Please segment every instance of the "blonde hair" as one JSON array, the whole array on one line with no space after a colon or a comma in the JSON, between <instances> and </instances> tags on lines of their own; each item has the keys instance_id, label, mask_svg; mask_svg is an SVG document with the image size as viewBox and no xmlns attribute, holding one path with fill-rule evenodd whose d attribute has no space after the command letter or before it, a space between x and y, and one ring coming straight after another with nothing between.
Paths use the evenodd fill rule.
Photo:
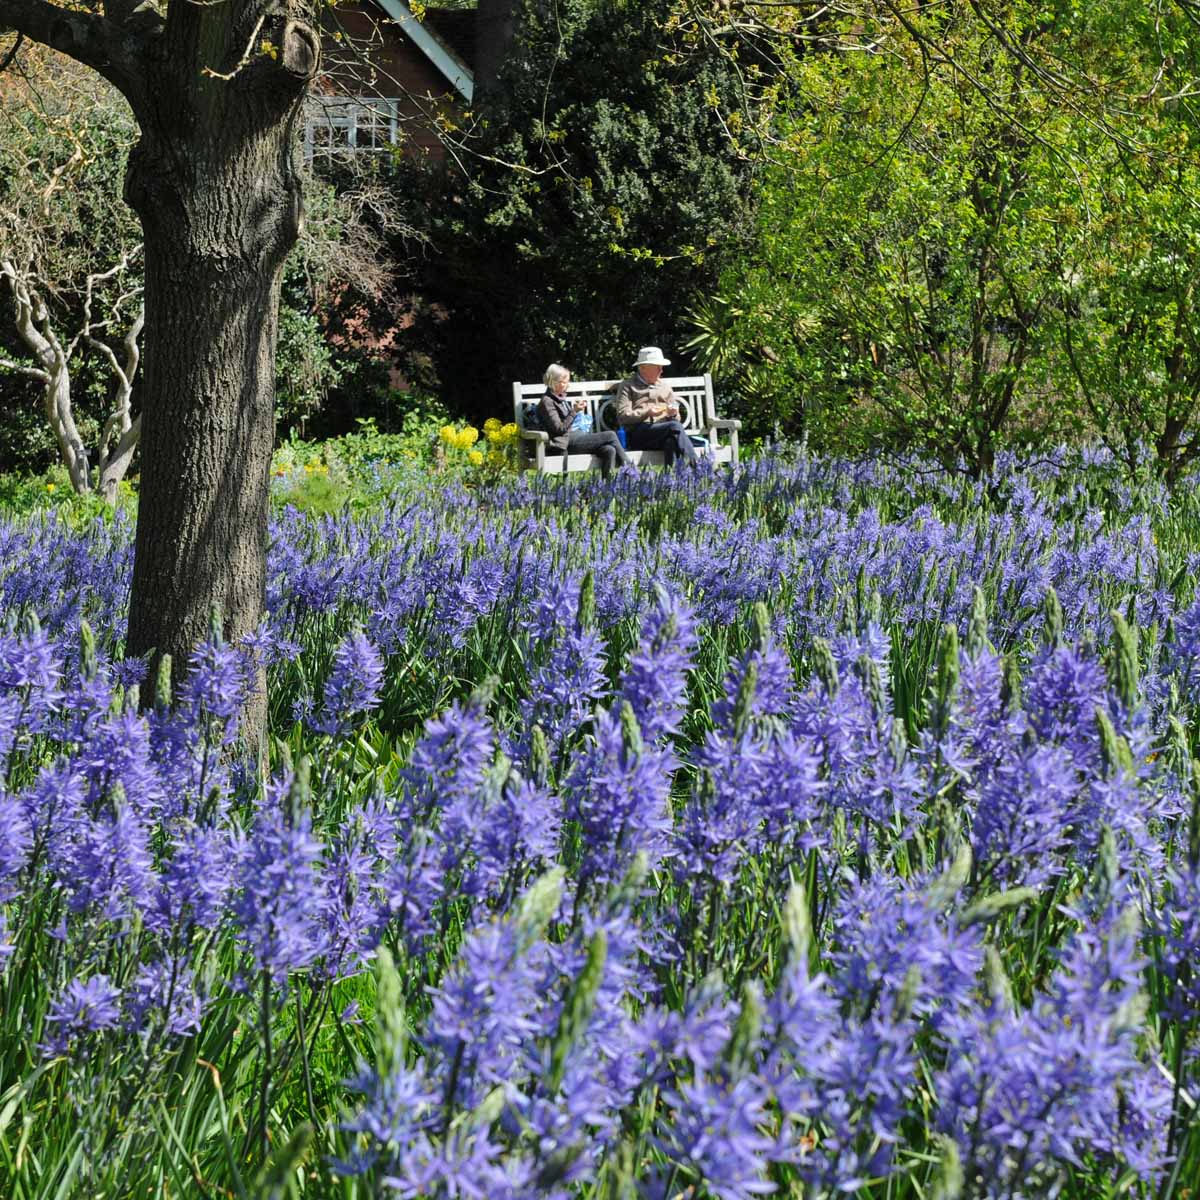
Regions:
<instances>
[{"instance_id":1,"label":"blonde hair","mask_svg":"<svg viewBox=\"0 0 1200 1200\"><path fill-rule=\"evenodd\" d=\"M543 382L548 389L552 389L554 385L562 379L569 378L570 370L558 363L553 363L549 365L544 374Z\"/></svg>"}]
</instances>

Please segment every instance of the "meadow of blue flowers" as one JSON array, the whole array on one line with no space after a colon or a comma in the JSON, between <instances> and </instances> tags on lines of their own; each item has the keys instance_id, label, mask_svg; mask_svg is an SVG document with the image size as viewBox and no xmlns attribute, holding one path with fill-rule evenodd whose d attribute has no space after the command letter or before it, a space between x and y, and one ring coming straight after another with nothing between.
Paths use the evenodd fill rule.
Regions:
<instances>
[{"instance_id":1,"label":"meadow of blue flowers","mask_svg":"<svg viewBox=\"0 0 1200 1200\"><path fill-rule=\"evenodd\" d=\"M272 528L269 620L247 646L209 643L157 681L119 655L132 532L121 519L78 530L49 518L0 519L0 1195L7 1197L713 1197L1187 1197L1200 1181L1200 961L1200 599L1200 511L1194 489L1125 484L1104 462L1064 454L1004 464L986 485L917 464L762 458L735 472L646 473L578 483L524 477L468 487L381 467L367 502L320 520L284 508ZM269 753L249 759L238 742L237 714L265 676L272 720Z\"/></svg>"}]
</instances>

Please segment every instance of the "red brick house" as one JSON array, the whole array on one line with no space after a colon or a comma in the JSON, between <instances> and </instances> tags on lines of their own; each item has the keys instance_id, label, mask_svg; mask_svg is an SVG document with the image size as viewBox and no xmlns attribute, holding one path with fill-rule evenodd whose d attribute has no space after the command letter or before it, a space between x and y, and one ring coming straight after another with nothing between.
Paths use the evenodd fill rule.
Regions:
<instances>
[{"instance_id":1,"label":"red brick house","mask_svg":"<svg viewBox=\"0 0 1200 1200\"><path fill-rule=\"evenodd\" d=\"M475 12L471 9L422 8L420 20L405 0L353 0L337 6L327 18L324 46L325 71L307 110L304 139L306 156L379 151L398 145L407 153L443 156L444 150L432 128L431 115L468 110L474 94L473 55Z\"/></svg>"}]
</instances>

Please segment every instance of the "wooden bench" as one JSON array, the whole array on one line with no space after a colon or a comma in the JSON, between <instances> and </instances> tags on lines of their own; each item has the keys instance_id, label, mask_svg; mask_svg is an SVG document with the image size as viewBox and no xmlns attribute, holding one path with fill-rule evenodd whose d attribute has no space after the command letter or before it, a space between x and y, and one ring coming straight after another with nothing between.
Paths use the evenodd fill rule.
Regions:
<instances>
[{"instance_id":1,"label":"wooden bench","mask_svg":"<svg viewBox=\"0 0 1200 1200\"><path fill-rule=\"evenodd\" d=\"M696 446L697 453L719 463L738 464L740 420L717 418L711 375L700 376L664 377L661 381L671 386L680 402L680 419L689 433L706 439L707 446ZM562 454L548 449L549 433L527 426L527 415L536 407L546 390L544 385L514 382L512 386L515 421L521 431L521 464L523 469L534 469L545 472L571 472L599 468L595 456L589 453ZM595 431L616 430L615 401L620 380L572 380L564 393L569 399L586 398ZM664 460L663 451L626 449L631 462L642 464L661 464Z\"/></svg>"}]
</instances>

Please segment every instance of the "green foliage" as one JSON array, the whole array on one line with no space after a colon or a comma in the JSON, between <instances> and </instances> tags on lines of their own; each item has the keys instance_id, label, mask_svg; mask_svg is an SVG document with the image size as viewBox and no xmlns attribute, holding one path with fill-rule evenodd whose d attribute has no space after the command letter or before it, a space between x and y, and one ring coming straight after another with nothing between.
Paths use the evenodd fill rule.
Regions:
<instances>
[{"instance_id":1,"label":"green foliage","mask_svg":"<svg viewBox=\"0 0 1200 1200\"><path fill-rule=\"evenodd\" d=\"M53 492L46 489L57 486L37 477L13 473L0 475L0 512L15 514L24 514L48 507L53 503Z\"/></svg>"},{"instance_id":2,"label":"green foliage","mask_svg":"<svg viewBox=\"0 0 1200 1200\"><path fill-rule=\"evenodd\" d=\"M115 506L110 506L94 493L80 495L74 492L65 469L59 465L40 475L13 473L0 474L0 513L14 515L51 511L74 529L85 528L97 519L113 520L119 512L132 515L136 512L136 491L128 480L122 480L118 486Z\"/></svg>"},{"instance_id":3,"label":"green foliage","mask_svg":"<svg viewBox=\"0 0 1200 1200\"><path fill-rule=\"evenodd\" d=\"M1056 295L1062 262L1060 231L1075 201L1054 144L1079 135L1072 121L1032 90L1012 111L999 112L968 81L972 74L986 73L989 88L1008 96L1022 89L1021 66L998 52L978 26L949 24L940 32L957 64L922 64L916 48L903 55L814 56L797 67L797 87L806 98L781 123L787 157L764 178L757 251L725 275L723 292L740 300L725 322L726 362L734 354L741 365L765 356L774 361L774 387L765 405L743 386L742 400L751 419L771 415L822 444L916 443L979 474L988 470L997 449L1018 439L1062 433L1063 414L1044 405L1048 314Z\"/></svg>"},{"instance_id":4,"label":"green foliage","mask_svg":"<svg viewBox=\"0 0 1200 1200\"><path fill-rule=\"evenodd\" d=\"M26 472L44 469L58 455L54 438L38 400L36 387L30 379L0 368L0 463L13 470ZM24 359L23 348L18 345L14 336L3 326L7 320L7 297L0 296L0 357L19 361Z\"/></svg>"},{"instance_id":5,"label":"green foliage","mask_svg":"<svg viewBox=\"0 0 1200 1200\"><path fill-rule=\"evenodd\" d=\"M775 321L782 313L738 296L719 294L700 300L685 314L691 335L684 344L701 367L714 375L731 404L721 409L744 420L749 440L769 430L777 440L783 434L803 433L807 430L806 405L817 381L789 355L782 356L773 346L779 343ZM807 345L821 331L819 312L800 309L786 317L794 344ZM750 257L731 269L729 278L733 278ZM837 358L837 345L830 346Z\"/></svg>"},{"instance_id":6,"label":"green foliage","mask_svg":"<svg viewBox=\"0 0 1200 1200\"><path fill-rule=\"evenodd\" d=\"M792 65L795 102L783 109L772 167L762 178L756 245L723 273L720 294L693 305L691 348L724 381L749 429L804 436L817 446L848 451L912 444L982 475L1003 447L1097 434L1132 469L1152 451L1173 479L1200 447L1193 435L1200 397L1200 324L1194 312L1200 224L1196 211L1195 111L1188 95L1200 49L1190 17L1113 0L1093 7L1006 4L1002 21L939 6L916 11L902 29L885 17L867 29L851 21L829 29L830 40L858 46L872 39L882 53L807 54Z\"/></svg>"},{"instance_id":7,"label":"green foliage","mask_svg":"<svg viewBox=\"0 0 1200 1200\"><path fill-rule=\"evenodd\" d=\"M1074 176L1081 219L1074 235L1062 287L1063 320L1058 330L1057 376L1064 391L1077 392L1097 436L1133 472L1152 461L1172 483L1200 451L1200 244L1200 217L1194 204L1200 176L1195 147L1200 146L1200 117L1189 104L1155 102L1144 106L1140 134L1144 152L1132 155L1108 142L1098 147L1087 169ZM1178 44L1181 70L1200 62L1200 48L1192 41ZM1180 17L1164 17L1167 28Z\"/></svg>"},{"instance_id":8,"label":"green foliage","mask_svg":"<svg viewBox=\"0 0 1200 1200\"><path fill-rule=\"evenodd\" d=\"M308 465L289 482L285 490L278 494L281 503L292 506L315 517L334 515L345 507L351 495L349 485L341 479L330 476L327 464L321 463L314 470Z\"/></svg>"},{"instance_id":9,"label":"green foliage","mask_svg":"<svg viewBox=\"0 0 1200 1200\"><path fill-rule=\"evenodd\" d=\"M340 381L344 368L338 361L315 312L298 310L285 301L281 304L279 316L279 338L276 356L276 421L281 426L303 428L305 420L319 409L331 386Z\"/></svg>"},{"instance_id":10,"label":"green foliage","mask_svg":"<svg viewBox=\"0 0 1200 1200\"><path fill-rule=\"evenodd\" d=\"M293 437L281 444L273 457L273 496L280 505L288 504L314 515L330 515L349 505L356 508L371 507L388 499L395 481L388 467L405 466L427 469L437 464L438 431L447 418L444 408L433 398L411 393L403 398L407 407L400 433L381 432L373 418L359 420L356 432L319 442Z\"/></svg>"},{"instance_id":11,"label":"green foliage","mask_svg":"<svg viewBox=\"0 0 1200 1200\"><path fill-rule=\"evenodd\" d=\"M97 336L119 341L130 321L140 280L139 225L121 197L125 163L137 131L124 98L92 72L46 51L30 48L21 55L22 71L0 74L0 261L7 261L46 305L45 325L57 332L70 361L72 411L83 443L94 446L109 409L111 379L108 361L96 350L72 339L82 325L87 277L107 274L128 254L128 267L94 283L91 314ZM0 463L13 470L42 471L59 456L43 407L42 384L2 362L32 367L29 348L15 334L13 298L9 287L0 279Z\"/></svg>"},{"instance_id":12,"label":"green foliage","mask_svg":"<svg viewBox=\"0 0 1200 1200\"><path fill-rule=\"evenodd\" d=\"M0 94L5 119L0 124L0 257L38 264L38 270L56 304L79 299L88 272L108 269L121 252L135 247L141 238L135 217L122 198L125 163L137 132L132 115L122 96L92 72L59 56L30 51L24 75L5 77Z\"/></svg>"},{"instance_id":13,"label":"green foliage","mask_svg":"<svg viewBox=\"0 0 1200 1200\"><path fill-rule=\"evenodd\" d=\"M476 419L489 414L508 381L538 379L549 361L564 361L582 376L613 377L626 372L636 346L650 341L681 350L686 309L714 286L721 263L750 224L750 168L724 115L739 107L740 67L712 46L690 47L669 26L670 3L617 5L565 0L556 6L521 3L517 37L503 76L502 96L487 107L473 149L471 178L401 164L401 186L417 188L423 200L416 222L429 235L432 251L420 266L419 288L434 307L424 328L442 378L442 391L451 409Z\"/></svg>"},{"instance_id":14,"label":"green foliage","mask_svg":"<svg viewBox=\"0 0 1200 1200\"><path fill-rule=\"evenodd\" d=\"M360 470L378 462L394 463L411 462L427 466L435 463L438 431L449 418L446 408L436 397L416 391L394 395L397 412L394 418L397 429L393 432L382 432L373 418L359 420L356 431L337 440L337 456L352 469Z\"/></svg>"}]
</instances>

